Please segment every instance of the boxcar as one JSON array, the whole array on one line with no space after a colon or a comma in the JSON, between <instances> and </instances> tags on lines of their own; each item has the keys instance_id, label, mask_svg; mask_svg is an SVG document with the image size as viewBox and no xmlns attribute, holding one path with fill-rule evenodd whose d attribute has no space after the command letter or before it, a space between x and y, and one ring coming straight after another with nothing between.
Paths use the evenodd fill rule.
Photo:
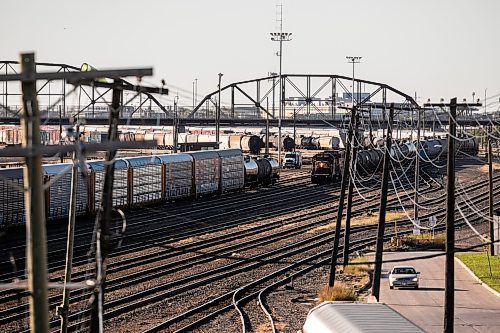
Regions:
<instances>
[{"instance_id":1,"label":"boxcar","mask_svg":"<svg viewBox=\"0 0 500 333\"><path fill-rule=\"evenodd\" d=\"M20 225L25 223L24 204L23 181L23 168L10 168L6 169L0 169L0 228L3 228L15 225Z\"/></svg>"},{"instance_id":2,"label":"boxcar","mask_svg":"<svg viewBox=\"0 0 500 333\"><path fill-rule=\"evenodd\" d=\"M71 164L67 163L60 164L55 164L43 165L44 179L44 183L50 183L50 185L46 191L46 206L47 208L46 215L48 219L59 219L67 217L69 213L71 190ZM76 216L86 214L88 205L87 190L87 185L86 178L80 169L77 178L76 205Z\"/></svg>"},{"instance_id":3,"label":"boxcar","mask_svg":"<svg viewBox=\"0 0 500 333\"><path fill-rule=\"evenodd\" d=\"M128 192L128 204L137 204L145 202L154 202L163 199L161 181L163 173L162 163L161 159L156 156L151 156L149 157L136 157L123 159L127 163L128 171L128 181L129 185Z\"/></svg>"},{"instance_id":4,"label":"boxcar","mask_svg":"<svg viewBox=\"0 0 500 333\"><path fill-rule=\"evenodd\" d=\"M187 153L193 157L193 196L198 197L204 195L211 194L219 192L220 176L220 158L218 153L214 151L197 151Z\"/></svg>"},{"instance_id":5,"label":"boxcar","mask_svg":"<svg viewBox=\"0 0 500 333\"><path fill-rule=\"evenodd\" d=\"M218 150L217 152L220 158L220 192L232 191L237 190L244 188L245 182L245 174L243 156L241 149L227 149L225 150Z\"/></svg>"},{"instance_id":6,"label":"boxcar","mask_svg":"<svg viewBox=\"0 0 500 333\"><path fill-rule=\"evenodd\" d=\"M166 154L156 156L161 160L163 169L161 181L163 196L164 199L171 200L189 197L192 195L193 184L193 159L190 155L184 154Z\"/></svg>"},{"instance_id":7,"label":"boxcar","mask_svg":"<svg viewBox=\"0 0 500 333\"><path fill-rule=\"evenodd\" d=\"M105 161L92 161L87 164L89 171L89 185L90 189L89 194L89 209L93 212L98 212L102 198L102 192L104 183L105 171ZM113 207L122 207L128 205L128 172L127 163L121 159L116 159L115 164L112 199Z\"/></svg>"}]
</instances>

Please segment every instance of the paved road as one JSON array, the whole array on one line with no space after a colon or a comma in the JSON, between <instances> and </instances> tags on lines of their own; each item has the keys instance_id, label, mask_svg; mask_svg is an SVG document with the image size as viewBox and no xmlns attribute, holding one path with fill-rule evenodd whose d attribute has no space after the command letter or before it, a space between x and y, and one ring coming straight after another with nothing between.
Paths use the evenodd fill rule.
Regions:
<instances>
[{"instance_id":1,"label":"paved road","mask_svg":"<svg viewBox=\"0 0 500 333\"><path fill-rule=\"evenodd\" d=\"M416 261L404 261L397 264L407 264L415 266L421 273L419 290L399 289L389 290L388 277L384 274L381 283L381 290L380 301L385 303L428 332L443 332L444 296L444 268L445 264L444 255L436 258ZM496 296L477 283L467 271L463 269L459 263L455 261L455 332L500 332L500 297ZM430 253L428 252L406 252L404 253L384 253L384 260L400 258L407 258ZM389 271L395 264L383 264L382 272Z\"/></svg>"}]
</instances>

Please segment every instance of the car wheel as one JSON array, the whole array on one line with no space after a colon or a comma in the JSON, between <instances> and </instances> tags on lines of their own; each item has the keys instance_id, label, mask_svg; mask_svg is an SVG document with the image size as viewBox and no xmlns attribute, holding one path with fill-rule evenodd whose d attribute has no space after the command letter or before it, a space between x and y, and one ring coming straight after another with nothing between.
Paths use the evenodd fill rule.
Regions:
<instances>
[{"instance_id":1,"label":"car wheel","mask_svg":"<svg viewBox=\"0 0 500 333\"><path fill-rule=\"evenodd\" d=\"M394 286L390 286L390 289L394 289Z\"/></svg>"},{"instance_id":2,"label":"car wheel","mask_svg":"<svg viewBox=\"0 0 500 333\"><path fill-rule=\"evenodd\" d=\"M416 284L415 289L419 289L419 286L417 285Z\"/></svg>"}]
</instances>

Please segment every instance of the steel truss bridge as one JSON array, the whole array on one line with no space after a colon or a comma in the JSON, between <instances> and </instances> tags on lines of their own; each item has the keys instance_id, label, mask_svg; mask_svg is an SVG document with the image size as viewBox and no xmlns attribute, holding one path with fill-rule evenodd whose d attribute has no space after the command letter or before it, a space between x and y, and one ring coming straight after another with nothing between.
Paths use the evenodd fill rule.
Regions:
<instances>
[{"instance_id":1,"label":"steel truss bridge","mask_svg":"<svg viewBox=\"0 0 500 333\"><path fill-rule=\"evenodd\" d=\"M416 110L423 110L424 121L429 127L438 123L445 125L448 121L448 117L437 109L422 109L412 97L386 84L367 80L332 74L282 74L280 91L280 77L275 75L227 84L220 89L220 126L260 126L269 121L270 125L277 125L278 113L280 102L282 112L281 117L283 126L342 126L354 103L361 115L360 123L362 127L385 128L386 111L393 102L395 106L395 121L403 127L410 128L416 125ZM38 96L43 124L73 124L77 119L89 125L107 124L108 113L108 103L111 99L112 88L97 81L92 85L75 87L65 80L47 80L40 83L38 90ZM180 124L189 125L214 126L219 103L218 99L219 89L205 96L197 105L175 107L172 96L168 97L154 92L136 92L133 85L125 81L126 85L122 92L121 124L159 126L172 124L176 114ZM19 113L21 109L21 96L20 85L0 80L0 124L19 124ZM80 71L79 67L64 64L38 62L36 72L71 72ZM491 119L476 117L472 117L469 109L462 109L457 121L464 126L491 125ZM15 61L0 61L0 76L19 73L19 63Z\"/></svg>"}]
</instances>

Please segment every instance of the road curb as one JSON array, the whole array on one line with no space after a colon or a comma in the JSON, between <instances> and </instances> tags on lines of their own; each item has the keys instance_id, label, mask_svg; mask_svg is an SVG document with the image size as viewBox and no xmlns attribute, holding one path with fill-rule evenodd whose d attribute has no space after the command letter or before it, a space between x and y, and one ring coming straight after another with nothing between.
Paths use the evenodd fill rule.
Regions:
<instances>
[{"instance_id":1,"label":"road curb","mask_svg":"<svg viewBox=\"0 0 500 333\"><path fill-rule=\"evenodd\" d=\"M477 277L473 271L465 264L459 259L456 256L455 259L471 276L485 288L490 292L496 296L500 298L500 293L495 290L482 281L479 277Z\"/></svg>"}]
</instances>

